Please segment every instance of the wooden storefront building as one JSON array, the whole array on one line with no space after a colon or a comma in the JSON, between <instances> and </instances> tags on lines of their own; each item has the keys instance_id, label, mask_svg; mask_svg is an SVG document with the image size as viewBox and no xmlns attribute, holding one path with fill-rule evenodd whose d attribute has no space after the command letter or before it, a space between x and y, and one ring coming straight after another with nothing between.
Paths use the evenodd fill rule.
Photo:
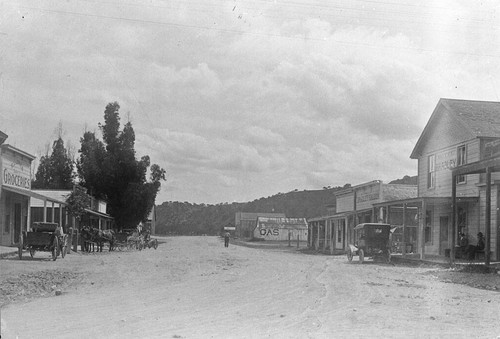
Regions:
<instances>
[{"instance_id":1,"label":"wooden storefront building","mask_svg":"<svg viewBox=\"0 0 500 339\"><path fill-rule=\"evenodd\" d=\"M469 164L483 163L487 159L494 159L493 149L500 141L500 102L491 102L448 99L440 99L420 137L410 157L418 160L418 197L420 201L420 237L423 241L420 247L420 253L422 257L427 254L432 255L444 255L453 258L459 233L466 234L469 244L476 245L478 233L491 232L490 246L494 259L499 259L498 247L499 207L499 191L498 184L500 177L500 172L490 173L490 180L486 181L486 164L482 170ZM486 209L491 209L491 225L486 226ZM488 186L494 192L488 197L486 193Z\"/></svg>"},{"instance_id":2,"label":"wooden storefront building","mask_svg":"<svg viewBox=\"0 0 500 339\"><path fill-rule=\"evenodd\" d=\"M357 224L371 222L381 222L387 218L387 212L384 216L384 209L376 208L376 205L387 201L391 201L409 199L417 197L417 187L414 185L392 184L386 184L379 180L376 180L347 188L336 193L336 213L332 215L308 219L309 227L309 246L318 250L328 251L332 254L337 253L343 253L354 236L354 228ZM393 220L397 221L396 211L392 209Z\"/></svg>"}]
</instances>

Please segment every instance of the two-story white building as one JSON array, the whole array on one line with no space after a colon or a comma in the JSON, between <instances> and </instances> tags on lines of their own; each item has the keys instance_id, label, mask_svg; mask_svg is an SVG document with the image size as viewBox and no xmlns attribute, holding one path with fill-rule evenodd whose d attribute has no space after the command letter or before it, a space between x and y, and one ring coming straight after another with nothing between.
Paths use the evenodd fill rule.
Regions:
<instances>
[{"instance_id":1,"label":"two-story white building","mask_svg":"<svg viewBox=\"0 0 500 339\"><path fill-rule=\"evenodd\" d=\"M418 197L421 202L422 239L421 253L447 255L454 252L454 247L458 242L458 234L463 233L467 235L470 244L476 245L478 232L486 233L485 219L486 202L490 200L491 206L491 229L489 229L492 258L500 259L499 245L500 195L499 187L500 173L496 172L491 175L491 186L485 184L485 175L478 172L453 176L454 170L471 163L475 163L491 156L491 145L500 140L500 102L491 102L448 99L440 99L412 152L410 158L418 160ZM491 200L486 197L486 186L492 187Z\"/></svg>"}]
</instances>

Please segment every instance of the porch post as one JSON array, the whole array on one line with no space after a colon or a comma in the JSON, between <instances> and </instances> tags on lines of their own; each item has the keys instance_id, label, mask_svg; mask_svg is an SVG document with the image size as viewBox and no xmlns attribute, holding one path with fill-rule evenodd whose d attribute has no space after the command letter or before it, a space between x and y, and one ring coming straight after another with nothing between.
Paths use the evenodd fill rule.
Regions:
<instances>
[{"instance_id":1,"label":"porch post","mask_svg":"<svg viewBox=\"0 0 500 339\"><path fill-rule=\"evenodd\" d=\"M62 211L63 206L60 202L59 205L59 225L62 229L63 224L62 219L63 214Z\"/></svg>"},{"instance_id":2,"label":"porch post","mask_svg":"<svg viewBox=\"0 0 500 339\"><path fill-rule=\"evenodd\" d=\"M421 214L419 222L420 230L420 236L421 242L420 244L421 248L420 255L420 259L423 260L425 259L425 229L427 220L426 219L426 213L427 205L425 199L421 201Z\"/></svg>"},{"instance_id":3,"label":"porch post","mask_svg":"<svg viewBox=\"0 0 500 339\"><path fill-rule=\"evenodd\" d=\"M55 221L55 204L52 200L51 205L51 218L52 218L51 222L54 223Z\"/></svg>"},{"instance_id":4,"label":"porch post","mask_svg":"<svg viewBox=\"0 0 500 339\"><path fill-rule=\"evenodd\" d=\"M329 224L328 220L325 220L325 240L323 250L326 251L327 244L329 243L329 238L328 234L329 228Z\"/></svg>"},{"instance_id":5,"label":"porch post","mask_svg":"<svg viewBox=\"0 0 500 339\"><path fill-rule=\"evenodd\" d=\"M43 216L43 222L46 222L47 220L47 200L44 200Z\"/></svg>"},{"instance_id":6,"label":"porch post","mask_svg":"<svg viewBox=\"0 0 500 339\"><path fill-rule=\"evenodd\" d=\"M453 264L455 260L455 236L456 214L457 210L456 201L456 176L452 171L452 215L451 234L450 263Z\"/></svg>"},{"instance_id":7,"label":"porch post","mask_svg":"<svg viewBox=\"0 0 500 339\"><path fill-rule=\"evenodd\" d=\"M485 265L488 266L490 265L490 249L491 227L491 176L492 170L491 172L491 167L486 167L486 204L485 227Z\"/></svg>"},{"instance_id":8,"label":"porch post","mask_svg":"<svg viewBox=\"0 0 500 339\"><path fill-rule=\"evenodd\" d=\"M312 222L308 222L308 231L307 244L310 249L312 246L312 228L313 230Z\"/></svg>"},{"instance_id":9,"label":"porch post","mask_svg":"<svg viewBox=\"0 0 500 339\"><path fill-rule=\"evenodd\" d=\"M403 237L402 241L403 245L402 250L402 256L403 258L406 257L406 203L404 203L403 206Z\"/></svg>"},{"instance_id":10,"label":"porch post","mask_svg":"<svg viewBox=\"0 0 500 339\"><path fill-rule=\"evenodd\" d=\"M28 205L27 216L27 220L26 231L31 231L31 196L28 196Z\"/></svg>"},{"instance_id":11,"label":"porch post","mask_svg":"<svg viewBox=\"0 0 500 339\"><path fill-rule=\"evenodd\" d=\"M319 250L319 246L320 230L320 223L318 220L317 225L317 234L315 246L315 250Z\"/></svg>"},{"instance_id":12,"label":"porch post","mask_svg":"<svg viewBox=\"0 0 500 339\"><path fill-rule=\"evenodd\" d=\"M333 255L334 251L335 244L334 231L335 227L334 226L334 219L330 219L330 254Z\"/></svg>"}]
</instances>

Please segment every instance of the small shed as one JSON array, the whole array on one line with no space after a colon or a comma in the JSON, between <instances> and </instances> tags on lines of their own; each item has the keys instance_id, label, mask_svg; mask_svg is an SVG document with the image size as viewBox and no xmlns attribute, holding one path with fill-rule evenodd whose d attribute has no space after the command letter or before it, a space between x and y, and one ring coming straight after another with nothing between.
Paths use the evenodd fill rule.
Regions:
<instances>
[{"instance_id":1,"label":"small shed","mask_svg":"<svg viewBox=\"0 0 500 339\"><path fill-rule=\"evenodd\" d=\"M303 218L269 217L258 217L256 226L253 233L254 238L265 240L281 241L296 240L299 236L299 240L303 241L307 240L308 228L307 220Z\"/></svg>"}]
</instances>

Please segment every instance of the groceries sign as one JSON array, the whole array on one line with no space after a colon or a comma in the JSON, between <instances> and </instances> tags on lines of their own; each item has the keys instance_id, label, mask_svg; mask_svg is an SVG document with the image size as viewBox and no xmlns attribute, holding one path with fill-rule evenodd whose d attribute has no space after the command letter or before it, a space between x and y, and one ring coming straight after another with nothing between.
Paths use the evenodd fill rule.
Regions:
<instances>
[{"instance_id":1,"label":"groceries sign","mask_svg":"<svg viewBox=\"0 0 500 339\"><path fill-rule=\"evenodd\" d=\"M4 185L13 186L29 190L31 189L31 181L30 177L5 168L3 171L3 183Z\"/></svg>"},{"instance_id":2,"label":"groceries sign","mask_svg":"<svg viewBox=\"0 0 500 339\"><path fill-rule=\"evenodd\" d=\"M31 176L30 169L31 167L29 162L19 159L16 157L10 157L2 155L2 168L1 172L3 185L15 187L23 189L30 190L31 188Z\"/></svg>"}]
</instances>

